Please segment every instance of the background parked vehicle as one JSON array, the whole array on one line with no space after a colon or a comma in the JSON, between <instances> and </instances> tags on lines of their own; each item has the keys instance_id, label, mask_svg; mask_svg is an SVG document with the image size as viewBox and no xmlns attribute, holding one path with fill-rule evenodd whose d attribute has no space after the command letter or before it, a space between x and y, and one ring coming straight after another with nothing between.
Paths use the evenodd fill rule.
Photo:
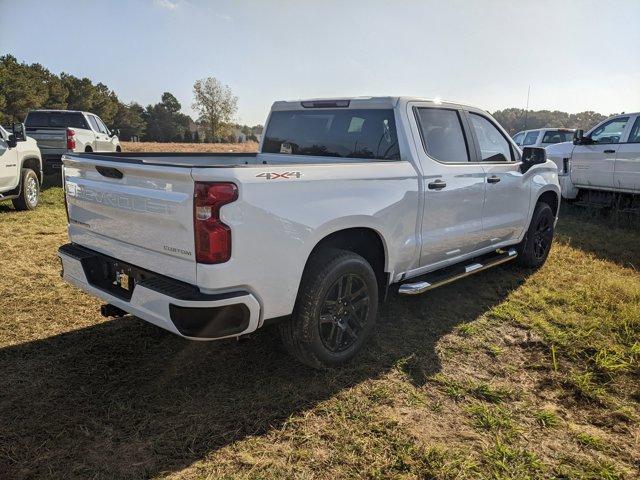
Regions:
<instances>
[{"instance_id":1,"label":"background parked vehicle","mask_svg":"<svg viewBox=\"0 0 640 480\"><path fill-rule=\"evenodd\" d=\"M111 132L97 115L88 112L64 110L33 110L28 113L25 122L27 129L27 134L35 139L41 151L44 162L44 169L47 174L61 168L61 158L64 153L83 152L117 152L121 151L120 143L116 132Z\"/></svg>"},{"instance_id":2,"label":"background parked vehicle","mask_svg":"<svg viewBox=\"0 0 640 480\"><path fill-rule=\"evenodd\" d=\"M546 161L544 148L525 148L522 154L510 137L488 113L473 107L401 97L275 102L270 115L259 154L76 154L64 155L63 176L68 207L70 243L59 248L66 280L106 302L102 314L112 316L129 312L174 333L191 339L210 340L247 334L269 322L286 319L279 327L287 350L304 363L316 367L337 366L356 355L373 329L379 298L396 285L401 294L413 295L513 259L528 267L541 267L550 249L559 205L556 165Z\"/></svg>"},{"instance_id":3,"label":"background parked vehicle","mask_svg":"<svg viewBox=\"0 0 640 480\"><path fill-rule=\"evenodd\" d=\"M40 187L43 178L41 154L34 139L24 135L24 125L20 124L11 127L11 133L0 126L0 200L12 200L14 207L19 210L34 210L38 204Z\"/></svg>"},{"instance_id":4,"label":"background parked vehicle","mask_svg":"<svg viewBox=\"0 0 640 480\"><path fill-rule=\"evenodd\" d=\"M553 144L572 141L575 129L557 128L543 128L539 129L526 130L519 132L512 137L518 146L523 147L529 146L532 147L541 147L543 148Z\"/></svg>"},{"instance_id":5,"label":"background parked vehicle","mask_svg":"<svg viewBox=\"0 0 640 480\"><path fill-rule=\"evenodd\" d=\"M601 203L611 202L612 197L611 193L621 193L640 194L640 112L613 116L597 125L585 134L582 130L577 130L572 142L549 146L546 150L548 157L558 165L563 199L575 199L583 192Z\"/></svg>"}]
</instances>

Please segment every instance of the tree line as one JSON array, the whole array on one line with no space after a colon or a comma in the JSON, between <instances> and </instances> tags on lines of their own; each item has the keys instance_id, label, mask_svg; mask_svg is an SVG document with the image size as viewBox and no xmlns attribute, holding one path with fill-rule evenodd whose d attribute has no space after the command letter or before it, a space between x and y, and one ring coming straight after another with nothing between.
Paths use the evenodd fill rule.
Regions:
<instances>
[{"instance_id":1,"label":"tree line","mask_svg":"<svg viewBox=\"0 0 640 480\"><path fill-rule=\"evenodd\" d=\"M605 115L592 111L588 111L572 114L560 111L552 111L546 110L534 111L516 108L509 108L492 113L494 118L512 135L520 131L548 127L580 128L586 131L613 114L609 115Z\"/></svg>"},{"instance_id":2,"label":"tree line","mask_svg":"<svg viewBox=\"0 0 640 480\"><path fill-rule=\"evenodd\" d=\"M101 82L94 84L89 78L79 78L63 72L59 75L54 74L38 63L28 64L18 61L13 55L5 55L0 58L0 123L22 122L29 110L42 108L90 111L98 115L112 129L119 129L121 139L128 140L135 138L145 141L170 142L215 142L236 141L238 131L248 139L256 139L255 135L262 132L262 125L251 126L234 124L233 117L237 110L237 99L228 86L223 85L213 76L195 82L193 108L201 115L195 120L181 112L182 105L171 92L163 92L159 103L145 107L135 102L127 104L119 100L115 92ZM531 111L515 108L508 108L493 113L494 117L512 135L522 130L546 127L582 128L586 130L608 117L592 111L571 114L559 111Z\"/></svg>"},{"instance_id":3,"label":"tree line","mask_svg":"<svg viewBox=\"0 0 640 480\"><path fill-rule=\"evenodd\" d=\"M128 140L135 138L145 141L168 142L227 142L236 141L240 132L248 140L256 140L256 135L262 132L262 125L251 126L235 124L232 119L237 110L237 99L228 86L224 86L216 79L212 77L197 81L194 85L194 99L193 108L201 115L196 120L180 111L183 106L171 92L163 92L159 103L144 107L137 102L125 103L120 100L114 91L101 82L93 83L89 78L79 78L63 72L59 75L54 74L38 63L28 64L19 61L12 55L0 56L0 124L24 121L28 111L35 109L63 109L87 111L97 114L111 129L119 129L121 139Z\"/></svg>"}]
</instances>

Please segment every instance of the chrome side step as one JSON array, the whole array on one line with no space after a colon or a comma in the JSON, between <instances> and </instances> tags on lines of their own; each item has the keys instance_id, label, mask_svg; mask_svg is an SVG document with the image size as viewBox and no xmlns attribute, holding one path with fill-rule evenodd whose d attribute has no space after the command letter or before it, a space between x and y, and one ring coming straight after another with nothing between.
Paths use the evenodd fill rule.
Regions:
<instances>
[{"instance_id":1,"label":"chrome side step","mask_svg":"<svg viewBox=\"0 0 640 480\"><path fill-rule=\"evenodd\" d=\"M464 263L458 264L420 276L413 282L400 285L399 290L399 294L406 295L417 295L432 289L498 265L512 260L517 257L517 252L515 248L511 248L507 250L499 250L493 253L476 258L469 263Z\"/></svg>"}]
</instances>

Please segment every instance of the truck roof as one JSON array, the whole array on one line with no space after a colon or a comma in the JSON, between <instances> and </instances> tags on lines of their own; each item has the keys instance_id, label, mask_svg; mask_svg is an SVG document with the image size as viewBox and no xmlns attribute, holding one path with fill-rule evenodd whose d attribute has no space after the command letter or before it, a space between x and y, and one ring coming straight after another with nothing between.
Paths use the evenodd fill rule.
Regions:
<instances>
[{"instance_id":1,"label":"truck roof","mask_svg":"<svg viewBox=\"0 0 640 480\"><path fill-rule=\"evenodd\" d=\"M431 103L435 105L454 106L460 106L476 110L482 110L473 106L461 103L441 100L437 98L429 99L421 97L405 96L359 96L355 97L319 98L275 101L272 106L273 111L307 108L328 108L332 107L341 108L394 108L400 104L412 101L417 101Z\"/></svg>"},{"instance_id":2,"label":"truck roof","mask_svg":"<svg viewBox=\"0 0 640 480\"><path fill-rule=\"evenodd\" d=\"M29 111L28 114L30 113L37 112L52 113L59 112L70 113L74 113L91 114L91 112L81 111L77 110L59 109L35 109Z\"/></svg>"}]
</instances>

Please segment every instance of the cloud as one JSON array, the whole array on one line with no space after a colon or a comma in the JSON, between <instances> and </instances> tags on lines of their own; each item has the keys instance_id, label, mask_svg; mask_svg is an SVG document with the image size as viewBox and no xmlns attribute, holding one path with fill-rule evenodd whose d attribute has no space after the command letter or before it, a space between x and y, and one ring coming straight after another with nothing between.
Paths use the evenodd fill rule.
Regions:
<instances>
[{"instance_id":1,"label":"cloud","mask_svg":"<svg viewBox=\"0 0 640 480\"><path fill-rule=\"evenodd\" d=\"M233 19L234 18L230 15L226 14L217 13L214 15L219 18L226 21L232 21Z\"/></svg>"},{"instance_id":2,"label":"cloud","mask_svg":"<svg viewBox=\"0 0 640 480\"><path fill-rule=\"evenodd\" d=\"M174 10L178 7L178 3L174 1L168 0L154 0L153 3L156 7L162 8L164 9L173 11Z\"/></svg>"}]
</instances>

